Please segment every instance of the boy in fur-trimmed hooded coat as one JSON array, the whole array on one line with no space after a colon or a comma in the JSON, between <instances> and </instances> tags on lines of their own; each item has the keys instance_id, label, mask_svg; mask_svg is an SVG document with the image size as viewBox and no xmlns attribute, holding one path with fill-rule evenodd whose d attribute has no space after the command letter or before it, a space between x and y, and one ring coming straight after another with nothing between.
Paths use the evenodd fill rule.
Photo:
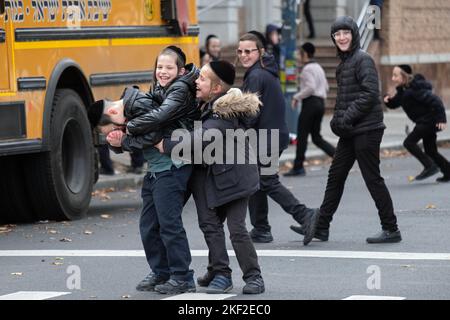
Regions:
<instances>
[{"instance_id":1,"label":"boy in fur-trimmed hooded coat","mask_svg":"<svg viewBox=\"0 0 450 320\"><path fill-rule=\"evenodd\" d=\"M245 221L249 197L259 189L259 174L255 155L248 143L240 145L235 138L228 130L246 130L247 118L254 117L258 112L261 103L255 94L243 94L238 88L228 91L234 82L235 76L234 66L224 61L216 61L204 66L197 81L197 98L205 102L200 104L202 111L202 126L192 131L188 137L180 142L176 142L165 139L156 146L162 152L170 154L173 149L177 146L183 145L195 159L195 145L201 145L203 152L212 142L203 137L215 131L214 136L221 135L223 143L222 148L218 147L214 156L215 162L204 160L202 165L196 165L190 181L190 187L196 204L199 223L209 249L207 274L197 279L198 285L207 287L206 293L225 293L232 289L231 270L229 266L229 258L227 252L223 223L227 220L231 241L246 284L243 289L243 294L259 294L264 292L265 288L255 248L245 225ZM225 146L230 142L233 147L235 156L229 156L230 149ZM243 155L245 160L244 164L236 161Z\"/></svg>"}]
</instances>

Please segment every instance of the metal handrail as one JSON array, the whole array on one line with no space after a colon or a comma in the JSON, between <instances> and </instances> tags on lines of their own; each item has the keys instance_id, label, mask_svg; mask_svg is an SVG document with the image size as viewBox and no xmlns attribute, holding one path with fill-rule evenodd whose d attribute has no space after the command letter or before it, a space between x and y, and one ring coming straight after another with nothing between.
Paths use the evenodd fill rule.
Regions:
<instances>
[{"instance_id":1,"label":"metal handrail","mask_svg":"<svg viewBox=\"0 0 450 320\"><path fill-rule=\"evenodd\" d=\"M229 1L227 0L219 0L217 1L216 1L197 11L199 12L197 12L198 16L199 16L203 14L212 9L218 5L224 2Z\"/></svg>"},{"instance_id":2,"label":"metal handrail","mask_svg":"<svg viewBox=\"0 0 450 320\"><path fill-rule=\"evenodd\" d=\"M373 40L374 32L373 30L368 28L367 25L366 20L368 11L370 4L370 0L366 0L364 4L360 14L358 18L357 23L359 30L361 41L360 40L362 50L366 51L368 48L372 40Z\"/></svg>"}]
</instances>

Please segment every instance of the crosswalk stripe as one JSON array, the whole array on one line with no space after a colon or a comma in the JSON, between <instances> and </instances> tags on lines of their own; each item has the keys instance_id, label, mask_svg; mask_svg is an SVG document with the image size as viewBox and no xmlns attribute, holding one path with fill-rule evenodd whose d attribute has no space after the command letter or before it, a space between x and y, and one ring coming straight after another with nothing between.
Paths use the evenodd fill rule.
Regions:
<instances>
[{"instance_id":1,"label":"crosswalk stripe","mask_svg":"<svg viewBox=\"0 0 450 320\"><path fill-rule=\"evenodd\" d=\"M293 257L316 258L354 259L373 259L396 260L433 260L450 261L450 253L425 253L403 252L382 252L360 251L330 251L308 250L257 250L258 257ZM144 250L0 250L0 257L145 257ZM191 250L192 257L208 257L208 250ZM229 256L236 256L233 250L228 251Z\"/></svg>"},{"instance_id":2,"label":"crosswalk stripe","mask_svg":"<svg viewBox=\"0 0 450 320\"><path fill-rule=\"evenodd\" d=\"M70 292L54 292L34 291L21 291L14 293L0 296L0 300L44 300L58 297L71 294Z\"/></svg>"},{"instance_id":3,"label":"crosswalk stripe","mask_svg":"<svg viewBox=\"0 0 450 320\"><path fill-rule=\"evenodd\" d=\"M197 293L185 293L180 295L172 296L161 300L192 300L190 301L197 300L224 300L238 295L234 294L217 294Z\"/></svg>"},{"instance_id":4,"label":"crosswalk stripe","mask_svg":"<svg viewBox=\"0 0 450 320\"><path fill-rule=\"evenodd\" d=\"M354 296L350 296L342 300L403 300L407 299L405 297L387 296L378 296L360 295L352 295Z\"/></svg>"}]
</instances>

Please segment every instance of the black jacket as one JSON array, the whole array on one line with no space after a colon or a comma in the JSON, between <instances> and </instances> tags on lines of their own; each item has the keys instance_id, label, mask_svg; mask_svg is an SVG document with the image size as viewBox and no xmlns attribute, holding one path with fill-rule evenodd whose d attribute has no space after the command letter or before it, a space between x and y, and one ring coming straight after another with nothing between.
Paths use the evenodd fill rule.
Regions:
<instances>
[{"instance_id":1,"label":"black jacket","mask_svg":"<svg viewBox=\"0 0 450 320\"><path fill-rule=\"evenodd\" d=\"M196 91L196 86L195 82L199 74L199 69L191 64L186 67L187 71L185 75L179 77L171 84L164 88L158 85L149 93L144 93L135 88L127 88L123 95L125 115L128 121L127 125L127 129L130 134L122 142L122 148L127 151L131 151L134 149L144 149L155 145L165 137L170 137L173 131L180 128L192 130L194 121L200 118L200 112L195 103Z\"/></svg>"},{"instance_id":2,"label":"black jacket","mask_svg":"<svg viewBox=\"0 0 450 320\"><path fill-rule=\"evenodd\" d=\"M285 99L281 87L278 71L278 67L273 56L266 53L263 57L264 68L259 61L248 69L244 77L244 82L242 90L248 92L259 94L262 105L259 115L248 124L255 129L268 129L268 136L267 138L269 151L270 150L271 134L271 129L279 129L279 151L286 149L289 144L289 133L285 118ZM259 150L258 153L260 153L266 150Z\"/></svg>"},{"instance_id":3,"label":"black jacket","mask_svg":"<svg viewBox=\"0 0 450 320\"><path fill-rule=\"evenodd\" d=\"M357 23L350 17L341 17L336 20L331 29L331 34L342 29L351 30L352 34L352 43L351 48L348 52L343 52L338 49L338 55L341 61L336 70L336 77L338 86L337 99L333 118L330 124L333 132L340 137L347 138L370 131L380 129L386 129L383 120L383 114L380 97L378 74L373 60L370 55L360 49L360 38ZM334 43L336 44L334 38L332 37Z\"/></svg>"},{"instance_id":4,"label":"black jacket","mask_svg":"<svg viewBox=\"0 0 450 320\"><path fill-rule=\"evenodd\" d=\"M420 124L436 125L438 123L446 123L446 117L445 108L441 99L432 93L432 85L420 74L416 74L410 84L406 86L401 86L397 87L397 94L386 103L386 106L391 109L402 107L409 118L414 122Z\"/></svg>"},{"instance_id":5,"label":"black jacket","mask_svg":"<svg viewBox=\"0 0 450 320\"><path fill-rule=\"evenodd\" d=\"M206 180L202 186L193 186L197 188L202 187L206 195L208 207L213 209L235 200L247 197L255 193L259 188L259 174L255 156L248 143L239 144L236 139L229 141L234 147L234 152L231 156L227 151L227 140L231 137L226 135L226 130L247 129L245 122L246 117L256 115L259 109L260 102L257 96L253 94L243 94L236 89L231 93L224 95L215 101L207 104L201 118L202 122L202 127L190 132L188 136L179 141L171 141L171 139L165 139L163 144L165 153L170 155L176 146L191 151L189 155L183 155L183 159L195 157L195 145L201 145L203 152L208 146L212 148L213 141L204 141L203 136L207 131L212 129L219 130L223 138L223 149L215 151L221 152L220 157L218 153L213 154L220 159L223 164L209 161L209 164L197 165L194 170L207 170ZM244 158L244 163L236 162L242 154Z\"/></svg>"}]
</instances>

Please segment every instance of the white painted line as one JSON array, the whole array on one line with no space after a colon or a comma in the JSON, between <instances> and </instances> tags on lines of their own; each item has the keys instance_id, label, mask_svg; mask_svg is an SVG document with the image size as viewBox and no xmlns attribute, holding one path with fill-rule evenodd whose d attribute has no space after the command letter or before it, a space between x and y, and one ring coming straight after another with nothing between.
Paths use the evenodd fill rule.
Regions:
<instances>
[{"instance_id":1,"label":"white painted line","mask_svg":"<svg viewBox=\"0 0 450 320\"><path fill-rule=\"evenodd\" d=\"M190 301L197 300L224 300L238 295L234 294L217 294L197 293L185 293L183 294L182 294L163 299L161 300L192 300Z\"/></svg>"},{"instance_id":2,"label":"white painted line","mask_svg":"<svg viewBox=\"0 0 450 320\"><path fill-rule=\"evenodd\" d=\"M376 296L358 295L353 295L342 300L404 300L407 298L403 297L387 296Z\"/></svg>"},{"instance_id":3,"label":"white painted line","mask_svg":"<svg viewBox=\"0 0 450 320\"><path fill-rule=\"evenodd\" d=\"M0 300L44 300L53 298L66 295L71 294L70 292L53 292L33 291L22 291L18 292L6 295L0 296Z\"/></svg>"},{"instance_id":4,"label":"white painted line","mask_svg":"<svg viewBox=\"0 0 450 320\"><path fill-rule=\"evenodd\" d=\"M306 250L257 250L258 257L293 257L316 258L362 259L406 260L435 260L450 261L450 253L423 253L401 252L382 252L348 251L328 251ZM0 252L0 257L145 257L144 250L4 250ZM208 250L191 250L192 257L208 257ZM229 256L236 256L233 250L228 251Z\"/></svg>"}]
</instances>

